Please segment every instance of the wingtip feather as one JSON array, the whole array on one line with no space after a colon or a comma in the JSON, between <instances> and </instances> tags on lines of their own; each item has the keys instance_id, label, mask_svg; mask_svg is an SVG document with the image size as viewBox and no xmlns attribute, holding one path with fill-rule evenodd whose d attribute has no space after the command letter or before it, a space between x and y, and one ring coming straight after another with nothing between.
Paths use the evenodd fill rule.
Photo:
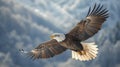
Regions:
<instances>
[{"instance_id":1,"label":"wingtip feather","mask_svg":"<svg viewBox=\"0 0 120 67\"><path fill-rule=\"evenodd\" d=\"M100 4L95 3L93 8L91 10L91 6L89 9L88 13L86 17L91 16L101 16L105 18L106 18L110 17L108 16L109 14L107 8L103 8L103 6L104 5Z\"/></svg>"}]
</instances>

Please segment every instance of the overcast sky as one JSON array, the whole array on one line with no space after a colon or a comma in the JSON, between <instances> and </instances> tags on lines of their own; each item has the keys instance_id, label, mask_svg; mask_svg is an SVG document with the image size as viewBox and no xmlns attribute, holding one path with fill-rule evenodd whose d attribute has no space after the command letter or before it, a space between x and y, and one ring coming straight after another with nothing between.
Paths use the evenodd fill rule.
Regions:
<instances>
[{"instance_id":1,"label":"overcast sky","mask_svg":"<svg viewBox=\"0 0 120 67\"><path fill-rule=\"evenodd\" d=\"M67 0L0 0L0 67L89 67L120 67L120 57L119 59L120 53L120 26L120 19L119 21L120 15L120 7L119 5L120 1L116 0ZM86 41L91 42L95 41L94 42L99 46L99 52L98 56L95 60L87 61L89 62L84 62L78 61L71 59L71 51L69 50L59 55L49 59L41 59L34 61L30 59L25 55L20 53L18 50L23 48L24 49L29 51L30 50L34 48L41 43L49 39L50 34L55 33L53 32L65 33L69 32L76 24L77 23L86 16L89 7L94 5L94 3L100 3L102 4L109 10L110 16L107 20L103 25L101 30L94 36Z\"/></svg>"}]
</instances>

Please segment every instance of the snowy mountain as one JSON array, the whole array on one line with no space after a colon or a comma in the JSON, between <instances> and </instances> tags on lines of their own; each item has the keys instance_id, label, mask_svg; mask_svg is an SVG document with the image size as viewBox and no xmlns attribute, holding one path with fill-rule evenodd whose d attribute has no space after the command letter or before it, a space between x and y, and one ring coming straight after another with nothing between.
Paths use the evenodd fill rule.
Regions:
<instances>
[{"instance_id":1,"label":"snowy mountain","mask_svg":"<svg viewBox=\"0 0 120 67\"><path fill-rule=\"evenodd\" d=\"M116 0L67 0L0 0L0 67L66 67L64 66L71 67L116 67L120 67L120 57L119 59L120 53L120 30L120 19L119 21L120 13L120 7L119 5L120 1ZM41 43L49 39L50 34L54 33L55 32L67 33L71 29L82 19L86 16L89 7L94 5L96 3L102 3L109 10L110 16L107 20L103 25L101 30L93 37L87 40L89 42L94 41L98 44L99 48L99 52L98 56L95 60L87 61L89 62L84 62L78 61L71 59L71 53L69 50L65 52L64 53L49 59L43 60L45 59L41 59L34 61L28 58L26 58L26 56L22 54L20 54L18 50L22 48L26 50L30 50L32 49Z\"/></svg>"}]
</instances>

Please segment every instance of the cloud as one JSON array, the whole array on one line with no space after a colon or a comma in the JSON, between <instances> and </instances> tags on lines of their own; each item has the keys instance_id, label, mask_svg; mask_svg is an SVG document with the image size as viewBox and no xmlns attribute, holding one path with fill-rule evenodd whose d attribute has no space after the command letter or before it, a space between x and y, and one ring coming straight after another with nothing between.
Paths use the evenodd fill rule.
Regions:
<instances>
[{"instance_id":1,"label":"cloud","mask_svg":"<svg viewBox=\"0 0 120 67\"><path fill-rule=\"evenodd\" d=\"M42 17L46 20L50 21L50 23L51 23L57 27L61 29L63 29L63 26L66 31L68 29L73 25L67 22L73 22L77 20L63 8L59 5L51 1L46 1L48 0L45 1L41 0L41 2L40 2L36 0L36 2L40 3L41 7L40 5L38 9L38 6L37 8L34 6L30 7L32 6L29 6L29 3L27 7L26 4L24 7L32 9L32 12L34 10L37 15ZM46 3L49 4L49 7L46 6ZM67 23L65 24L70 26L65 26L64 22L65 23Z\"/></svg>"},{"instance_id":2,"label":"cloud","mask_svg":"<svg viewBox=\"0 0 120 67\"><path fill-rule=\"evenodd\" d=\"M10 55L10 53L6 53L0 52L0 58L1 62L0 60L0 66L3 67L8 67L13 66L20 67L14 64L12 59Z\"/></svg>"},{"instance_id":3,"label":"cloud","mask_svg":"<svg viewBox=\"0 0 120 67\"><path fill-rule=\"evenodd\" d=\"M59 67L68 67L66 66L71 67L86 67L84 63L80 61L72 60L74 59L68 59L67 61L59 63L58 66Z\"/></svg>"},{"instance_id":4,"label":"cloud","mask_svg":"<svg viewBox=\"0 0 120 67\"><path fill-rule=\"evenodd\" d=\"M119 10L118 5L119 5L118 1L112 1L114 0L107 1L109 0L103 1L102 1L108 8L110 12L110 17L106 23L104 25L101 31L90 40L95 41L98 45L100 50L99 51L98 57L96 59L89 62L86 62L76 61L68 57L69 56L68 53L65 53L64 56L55 58L51 58L55 60L55 61L51 63L51 61L47 60L46 61L39 59L41 60L33 62L35 61L25 60L22 56L22 59L20 56L16 55L16 53L18 54L15 49L25 48L29 50L28 48L32 48L37 46L37 44L38 44L45 40L49 39L48 36L50 34L54 32L55 31L60 32L62 32L58 30L61 29L63 33L63 31L68 31L80 20L76 20L82 18L83 15L86 10L87 12L88 6L89 8L88 4L94 1L92 0L88 2L87 0L76 0L72 5L73 0L68 2L67 2L63 0L57 2L54 0L53 1L47 0L37 0L30 2L31 1L19 0L14 1L12 0L7 1L5 0L1 0L4 5L0 6L0 14L1 12L0 21L4 23L0 23L0 26L2 30L6 31L5 34L8 34L1 37L3 38L0 38L0 45L4 46L4 49L2 46L0 50L4 51L2 52L0 52L0 59L2 59L2 61L0 61L0 66L5 67L9 67L10 64L12 67L17 66L24 67L28 66L35 67L33 66L50 67L89 67L115 67L119 67L120 62L119 58L120 52L119 53L120 49L119 43L120 45L119 36L119 28L115 29L112 29L115 27L116 28L115 24L119 19ZM63 57L67 57L69 59L67 60L63 59ZM12 50L10 52L6 51L5 47L8 50ZM114 27L112 28L110 28L108 26L112 26ZM96 2L99 0L94 0ZM5 51L8 52L8 53L3 52ZM14 56L18 56L14 58L13 59ZM35 2L35 4L33 3L31 2ZM107 25L107 29L105 25Z\"/></svg>"},{"instance_id":5,"label":"cloud","mask_svg":"<svg viewBox=\"0 0 120 67\"><path fill-rule=\"evenodd\" d=\"M43 67L67 67L65 66L70 67L86 67L86 66L83 62L74 60L70 58L68 60L64 61L56 61L55 63L55 61L51 63L51 62L46 61L46 65Z\"/></svg>"}]
</instances>

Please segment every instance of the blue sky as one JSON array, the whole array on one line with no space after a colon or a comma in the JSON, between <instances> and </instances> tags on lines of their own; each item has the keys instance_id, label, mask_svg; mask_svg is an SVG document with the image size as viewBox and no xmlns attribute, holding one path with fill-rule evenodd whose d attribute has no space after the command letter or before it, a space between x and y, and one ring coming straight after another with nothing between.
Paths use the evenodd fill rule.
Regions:
<instances>
[{"instance_id":1,"label":"blue sky","mask_svg":"<svg viewBox=\"0 0 120 67\"><path fill-rule=\"evenodd\" d=\"M70 67L114 67L120 67L120 58L119 60L120 52L120 31L119 33L120 25L120 19L119 21L120 14L120 10L119 1L117 0L68 0L19 0L7 0L9 1L4 0L0 0L0 49L0 67L62 67L60 66L65 67L65 66ZM26 50L30 50L34 48L41 43L49 39L50 34L55 33L53 32L65 33L69 32L78 22L86 16L89 7L94 5L94 3L101 3L109 10L110 16L107 20L103 25L101 30L94 36L86 41L91 42L96 42L99 47L99 52L98 56L95 60L87 61L89 62L84 62L78 61L71 59L71 51L69 50L65 52L64 53L49 59L41 59L34 61L31 60L24 55L20 54L18 50L22 48Z\"/></svg>"}]
</instances>

